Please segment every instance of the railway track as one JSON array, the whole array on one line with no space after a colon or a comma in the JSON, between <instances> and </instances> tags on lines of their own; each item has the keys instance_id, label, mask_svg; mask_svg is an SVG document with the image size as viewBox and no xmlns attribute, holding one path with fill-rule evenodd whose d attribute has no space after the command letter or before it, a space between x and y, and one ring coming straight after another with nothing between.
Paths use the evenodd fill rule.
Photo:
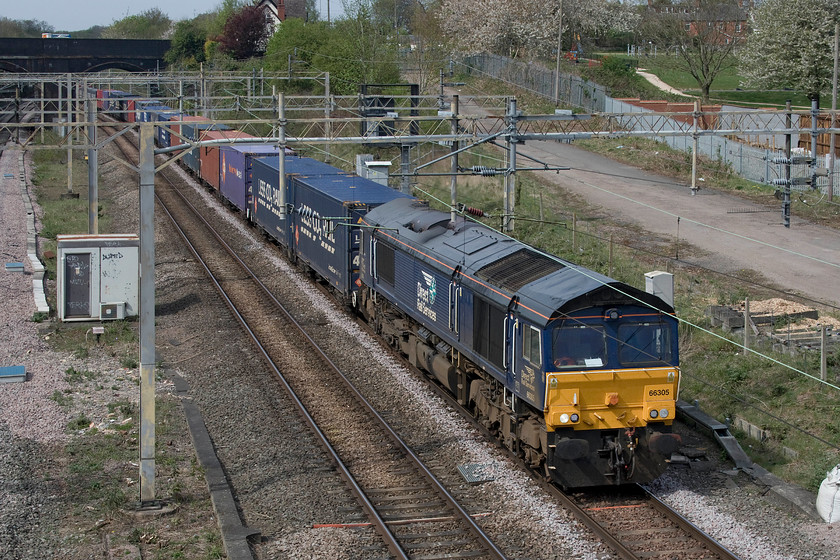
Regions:
<instances>
[{"instance_id":1,"label":"railway track","mask_svg":"<svg viewBox=\"0 0 840 560\"><path fill-rule=\"evenodd\" d=\"M505 558L503 554L484 533L467 510L444 487L355 388L338 367L247 266L171 182L164 185L162 176L156 186L156 198L235 316L276 374L303 417L320 441L367 516L366 521L336 524L345 527L371 526L380 534L391 555L397 558Z\"/></svg>"},{"instance_id":2,"label":"railway track","mask_svg":"<svg viewBox=\"0 0 840 560\"><path fill-rule=\"evenodd\" d=\"M601 495L591 494L571 496L558 490L554 492L563 505L571 510L624 560L650 559L673 560L738 560L735 555L640 486L632 486Z\"/></svg>"}]
</instances>

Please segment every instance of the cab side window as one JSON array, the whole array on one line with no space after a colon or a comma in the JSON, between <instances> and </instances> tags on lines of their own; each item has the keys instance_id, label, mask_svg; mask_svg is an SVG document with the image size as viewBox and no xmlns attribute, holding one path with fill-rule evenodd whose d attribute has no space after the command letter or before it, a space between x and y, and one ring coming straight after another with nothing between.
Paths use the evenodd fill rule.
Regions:
<instances>
[{"instance_id":1,"label":"cab side window","mask_svg":"<svg viewBox=\"0 0 840 560\"><path fill-rule=\"evenodd\" d=\"M522 352L523 358L536 367L541 367L542 363L541 352L541 334L540 330L530 325L523 325L522 342Z\"/></svg>"}]
</instances>

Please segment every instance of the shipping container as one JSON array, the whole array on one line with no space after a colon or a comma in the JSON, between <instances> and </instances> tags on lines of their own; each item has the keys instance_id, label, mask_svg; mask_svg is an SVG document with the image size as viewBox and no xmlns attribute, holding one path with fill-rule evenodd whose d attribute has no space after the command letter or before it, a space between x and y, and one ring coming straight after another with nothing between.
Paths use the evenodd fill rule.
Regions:
<instances>
[{"instance_id":1,"label":"shipping container","mask_svg":"<svg viewBox=\"0 0 840 560\"><path fill-rule=\"evenodd\" d=\"M161 124L155 127L155 142L158 147L170 147L170 125ZM155 113L154 116L156 122L167 123L172 120L176 120L180 119L182 115L176 111L170 110Z\"/></svg>"},{"instance_id":2,"label":"shipping container","mask_svg":"<svg viewBox=\"0 0 840 560\"><path fill-rule=\"evenodd\" d=\"M135 105L136 111L136 122L155 122L152 116L155 111L164 110L164 106L155 100L138 100Z\"/></svg>"},{"instance_id":3,"label":"shipping container","mask_svg":"<svg viewBox=\"0 0 840 560\"><path fill-rule=\"evenodd\" d=\"M295 209L291 216L293 224L294 248L298 259L306 263L337 290L347 296L358 290L361 234L358 222L369 210L394 199L410 197L386 186L355 175L325 175L314 177L290 174L289 187L290 195L288 204Z\"/></svg>"},{"instance_id":4,"label":"shipping container","mask_svg":"<svg viewBox=\"0 0 840 560\"><path fill-rule=\"evenodd\" d=\"M194 142L198 140L202 132L206 130L230 130L228 126L221 124L216 124L208 122L198 122L206 119L194 117L186 120L181 126L182 134L189 140ZM199 148L195 148L188 151L183 158L184 163L189 170L196 176L200 176L200 171ZM191 122L192 118L197 118L199 121Z\"/></svg>"},{"instance_id":5,"label":"shipping container","mask_svg":"<svg viewBox=\"0 0 840 560\"><path fill-rule=\"evenodd\" d=\"M199 148L199 154L200 178L206 182L215 189L219 190L220 148L219 144L218 145L204 146ZM200 141L232 139L247 138L253 138L252 135L236 130L212 130L209 129L201 131Z\"/></svg>"},{"instance_id":6,"label":"shipping container","mask_svg":"<svg viewBox=\"0 0 840 560\"><path fill-rule=\"evenodd\" d=\"M285 247L289 246L290 230L286 221L281 219L282 209L280 205L281 194L279 186L279 156L257 158L253 163L253 170L252 189L253 193L252 204L249 214L254 222L279 243ZM286 175L295 174L310 176L346 174L343 171L328 164L309 158L303 158L295 156L288 156L284 159Z\"/></svg>"},{"instance_id":7,"label":"shipping container","mask_svg":"<svg viewBox=\"0 0 840 560\"><path fill-rule=\"evenodd\" d=\"M358 289L359 269L359 245L361 237L358 221L369 210L392 199L409 197L390 188L311 159L287 155L285 159L286 187L286 204L290 212L283 220L280 204L279 177L279 158L267 157L255 160L253 177L254 203L254 220L280 243L293 251L299 260L306 263L336 289L348 297Z\"/></svg>"},{"instance_id":8,"label":"shipping container","mask_svg":"<svg viewBox=\"0 0 840 560\"><path fill-rule=\"evenodd\" d=\"M253 174L253 160L260 157L275 156L279 153L277 145L263 144L245 144L241 145L224 146L220 148L220 161L219 178L220 192L224 198L249 217L252 197L251 187Z\"/></svg>"}]
</instances>

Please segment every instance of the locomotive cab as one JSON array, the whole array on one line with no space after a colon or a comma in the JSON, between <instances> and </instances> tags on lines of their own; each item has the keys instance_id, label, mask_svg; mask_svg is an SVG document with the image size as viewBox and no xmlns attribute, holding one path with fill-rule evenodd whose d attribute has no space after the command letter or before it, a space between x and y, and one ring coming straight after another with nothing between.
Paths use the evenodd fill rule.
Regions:
<instances>
[{"instance_id":1,"label":"locomotive cab","mask_svg":"<svg viewBox=\"0 0 840 560\"><path fill-rule=\"evenodd\" d=\"M550 357L546 371L545 416L548 439L547 470L564 485L571 487L651 480L665 470L666 460L679 444L679 437L671 433L679 384L677 349L677 321L670 314L648 307L626 306L581 310L556 319L549 324L545 334L545 353Z\"/></svg>"}]
</instances>

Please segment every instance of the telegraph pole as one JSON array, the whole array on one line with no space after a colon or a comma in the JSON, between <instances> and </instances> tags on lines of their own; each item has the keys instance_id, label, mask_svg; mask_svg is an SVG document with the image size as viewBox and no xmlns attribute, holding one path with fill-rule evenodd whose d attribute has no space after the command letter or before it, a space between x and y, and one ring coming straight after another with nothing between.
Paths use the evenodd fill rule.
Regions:
<instances>
[{"instance_id":1,"label":"telegraph pole","mask_svg":"<svg viewBox=\"0 0 840 560\"><path fill-rule=\"evenodd\" d=\"M555 82L555 88L554 92L555 102L559 104L560 69L562 50L562 21L563 9L562 0L559 0L559 17L558 30L557 53L556 59Z\"/></svg>"},{"instance_id":2,"label":"telegraph pole","mask_svg":"<svg viewBox=\"0 0 840 560\"><path fill-rule=\"evenodd\" d=\"M140 123L140 178L139 182L140 208L140 381L140 508L153 506L155 501L155 333L155 279L154 268L155 258L154 235L154 137L155 129L153 123Z\"/></svg>"},{"instance_id":3,"label":"telegraph pole","mask_svg":"<svg viewBox=\"0 0 840 560\"><path fill-rule=\"evenodd\" d=\"M840 22L835 25L834 43L833 78L832 85L831 128L835 128L836 122L837 99L838 79L838 51L840 51ZM830 136L829 162L828 201L832 202L835 180L834 176L836 155L836 135L833 131Z\"/></svg>"}]
</instances>

